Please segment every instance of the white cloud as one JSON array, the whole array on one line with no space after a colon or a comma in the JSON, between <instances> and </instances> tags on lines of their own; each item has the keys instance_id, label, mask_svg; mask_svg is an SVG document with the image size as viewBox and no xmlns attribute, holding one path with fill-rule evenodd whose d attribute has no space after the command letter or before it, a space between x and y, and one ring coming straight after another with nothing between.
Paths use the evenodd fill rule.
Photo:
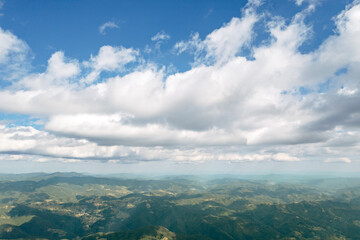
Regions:
<instances>
[{"instance_id":1,"label":"white cloud","mask_svg":"<svg viewBox=\"0 0 360 240\"><path fill-rule=\"evenodd\" d=\"M170 35L169 35L163 30L159 32L150 39L154 42L155 42L155 48L158 51L160 51L160 48L161 44L169 40L170 39ZM150 46L146 46L144 51L148 53L150 53L154 50L148 47Z\"/></svg>"},{"instance_id":2,"label":"white cloud","mask_svg":"<svg viewBox=\"0 0 360 240\"><path fill-rule=\"evenodd\" d=\"M346 157L342 158L329 158L324 161L326 163L351 163L351 160L349 158L345 158Z\"/></svg>"},{"instance_id":3,"label":"white cloud","mask_svg":"<svg viewBox=\"0 0 360 240\"><path fill-rule=\"evenodd\" d=\"M299 48L310 36L311 28L303 22L309 11L303 11L294 16L289 23L276 16L267 22L264 30L269 32L270 38L261 46L253 46L254 26L261 17L256 14L255 9L262 2L253 0L243 12L242 18L234 18L228 23L210 33L203 40L195 33L190 40L177 43L175 47L179 53L189 50L194 53L194 65L190 70L166 75L164 68L141 61L140 52L132 48L104 46L99 49L99 53L85 62L66 58L62 52L55 52L49 60L47 69L42 73L34 73L20 79L10 87L0 90L0 109L5 112L44 116L45 130L2 128L2 152L46 156L68 159L128 159L192 161L222 160L227 161L271 161L292 162L310 159L354 159L360 152L360 118L359 95L360 33L359 23L360 4L349 5L336 19L337 33L326 39L319 48L307 53L300 53ZM241 53L246 46L252 53L252 59L242 58ZM16 45L9 44L3 54L5 60ZM19 41L13 34L2 32L15 43ZM102 72L110 73L111 77L103 77ZM345 68L346 72L339 75L338 71ZM326 89L320 86L325 83L330 86ZM307 93L301 93L302 88L308 89ZM30 136L24 137L26 130ZM130 63L136 67L129 68Z\"/></svg>"},{"instance_id":4,"label":"white cloud","mask_svg":"<svg viewBox=\"0 0 360 240\"><path fill-rule=\"evenodd\" d=\"M300 4L301 6L304 1L305 0L295 0L296 5L300 6Z\"/></svg>"},{"instance_id":5,"label":"white cloud","mask_svg":"<svg viewBox=\"0 0 360 240\"><path fill-rule=\"evenodd\" d=\"M250 13L241 19L237 18L233 18L230 22L221 28L214 31L205 38L204 43L207 48L207 52L208 56L214 56L217 62L224 62L229 60L229 58L235 57L242 47L248 45L252 37L252 30L253 26L258 19L258 17L252 13Z\"/></svg>"},{"instance_id":6,"label":"white cloud","mask_svg":"<svg viewBox=\"0 0 360 240\"><path fill-rule=\"evenodd\" d=\"M54 158L77 159L90 159L99 160L111 158L120 158L123 156L127 156L131 150L125 150L121 147L100 147L93 143L83 140L78 140L71 138L61 137L57 137L44 131L40 131L30 127L7 127L3 125L0 125L0 153L8 153L14 155L32 155Z\"/></svg>"},{"instance_id":7,"label":"white cloud","mask_svg":"<svg viewBox=\"0 0 360 240\"><path fill-rule=\"evenodd\" d=\"M202 41L199 38L198 33L194 34L189 41L182 41L177 43L174 48L180 53L189 50L195 52L196 61L199 63L210 61L214 61L218 63L223 63L234 57L241 52L242 48L247 46L253 38L253 27L260 17L255 12L255 8L261 4L261 1L250 1L243 12L243 17L241 18L233 17L231 21L220 28L215 30L211 33Z\"/></svg>"},{"instance_id":8,"label":"white cloud","mask_svg":"<svg viewBox=\"0 0 360 240\"><path fill-rule=\"evenodd\" d=\"M77 61L72 61L67 63L65 62L64 53L62 52L55 52L51 57L48 62L48 66L47 70L48 74L52 76L57 79L66 79L77 75L80 71Z\"/></svg>"},{"instance_id":9,"label":"white cloud","mask_svg":"<svg viewBox=\"0 0 360 240\"><path fill-rule=\"evenodd\" d=\"M165 41L170 39L170 35L166 34L166 32L165 31L161 31L159 32L150 39L153 41Z\"/></svg>"},{"instance_id":10,"label":"white cloud","mask_svg":"<svg viewBox=\"0 0 360 240\"><path fill-rule=\"evenodd\" d=\"M73 78L79 74L81 70L78 61L65 58L64 53L60 51L54 53L48 61L48 65L46 71L46 72L38 74L32 74L25 77L18 82L13 85L19 87L23 87L29 89L38 89L48 90L49 86L51 88L62 86L69 86L70 84L69 79Z\"/></svg>"},{"instance_id":11,"label":"white cloud","mask_svg":"<svg viewBox=\"0 0 360 240\"><path fill-rule=\"evenodd\" d=\"M189 51L193 52L195 56L199 55L204 49L205 47L200 38L198 33L194 33L191 37L191 39L187 41L181 41L176 43L174 47L178 54L180 54L184 52L189 50Z\"/></svg>"},{"instance_id":12,"label":"white cloud","mask_svg":"<svg viewBox=\"0 0 360 240\"><path fill-rule=\"evenodd\" d=\"M254 162L265 161L270 161L289 162L293 162L300 161L299 158L290 155L286 153L268 154L251 154L243 155L237 154L231 153L233 154L226 154L219 156L219 160L223 160L227 161L236 162L250 161Z\"/></svg>"},{"instance_id":13,"label":"white cloud","mask_svg":"<svg viewBox=\"0 0 360 240\"><path fill-rule=\"evenodd\" d=\"M9 59L9 58L13 56L13 54L17 55L18 54L22 54L28 50L26 43L16 37L15 35L8 31L4 31L4 30L0 28L0 64L6 64Z\"/></svg>"},{"instance_id":14,"label":"white cloud","mask_svg":"<svg viewBox=\"0 0 360 240\"><path fill-rule=\"evenodd\" d=\"M122 47L102 46L104 47L101 47L97 56L93 57L92 55L90 60L92 68L93 68L98 71L103 71L101 70L110 71L115 71L115 70L119 71L123 70L124 65L130 62L131 62L135 61L137 54L138 56L138 51L135 50L131 48L127 49Z\"/></svg>"},{"instance_id":15,"label":"white cloud","mask_svg":"<svg viewBox=\"0 0 360 240\"><path fill-rule=\"evenodd\" d=\"M105 35L106 33L106 29L111 28L119 28L119 26L115 23L111 21L107 22L100 26L99 29L100 34L101 34Z\"/></svg>"},{"instance_id":16,"label":"white cloud","mask_svg":"<svg viewBox=\"0 0 360 240\"><path fill-rule=\"evenodd\" d=\"M13 80L22 76L28 71L29 66L28 59L29 61L30 50L28 46L25 42L21 40L12 33L4 30L0 27L0 72L2 80Z\"/></svg>"},{"instance_id":17,"label":"white cloud","mask_svg":"<svg viewBox=\"0 0 360 240\"><path fill-rule=\"evenodd\" d=\"M309 7L313 9L315 6L316 5L317 5L322 2L318 0L294 0L296 5L299 6L303 5L304 2L308 2L309 6Z\"/></svg>"},{"instance_id":18,"label":"white cloud","mask_svg":"<svg viewBox=\"0 0 360 240\"><path fill-rule=\"evenodd\" d=\"M250 9L258 7L262 5L263 4L263 0L248 0L248 1L245 7L246 8Z\"/></svg>"},{"instance_id":19,"label":"white cloud","mask_svg":"<svg viewBox=\"0 0 360 240\"><path fill-rule=\"evenodd\" d=\"M341 88L340 91L339 89L337 93L340 95L344 95L349 96L356 94L358 91L358 89L357 88L353 89L349 89L348 87L343 87L345 88Z\"/></svg>"},{"instance_id":20,"label":"white cloud","mask_svg":"<svg viewBox=\"0 0 360 240\"><path fill-rule=\"evenodd\" d=\"M113 71L120 72L125 70L125 65L136 60L136 58L139 53L138 51L131 48L118 47L106 46L102 46L99 51L98 56L91 56L90 61L85 63L86 66L91 68L93 71L88 74L82 81L86 83L91 83L96 80L102 71Z\"/></svg>"},{"instance_id":21,"label":"white cloud","mask_svg":"<svg viewBox=\"0 0 360 240\"><path fill-rule=\"evenodd\" d=\"M298 158L289 155L285 153L271 154L253 154L242 155L239 153L229 153L209 152L205 149L201 148L181 149L170 149L162 147L146 147L106 146L100 146L86 140L63 137L59 137L44 131L40 131L30 127L8 127L0 124L0 154L7 154L5 155L0 155L0 159L7 160L32 160L40 162L46 162L55 160L60 161L71 162L83 160L117 161L121 162L151 160L170 160L180 162L187 162L222 161L240 162L257 161L298 161ZM114 126L111 124L103 126L108 129ZM204 139L204 141L212 141L209 139ZM118 121L117 117L115 117L114 121Z\"/></svg>"},{"instance_id":22,"label":"white cloud","mask_svg":"<svg viewBox=\"0 0 360 240\"><path fill-rule=\"evenodd\" d=\"M237 145L243 145L245 140L241 132L235 132L231 133L218 129L212 129L205 131L180 130L161 124L148 124L140 126L126 122L131 122L131 116L121 116L120 114L110 115L78 115L56 116L52 117L45 127L47 130L71 136L78 136L81 138L85 138L103 145L112 145L145 146L190 146Z\"/></svg>"}]
</instances>

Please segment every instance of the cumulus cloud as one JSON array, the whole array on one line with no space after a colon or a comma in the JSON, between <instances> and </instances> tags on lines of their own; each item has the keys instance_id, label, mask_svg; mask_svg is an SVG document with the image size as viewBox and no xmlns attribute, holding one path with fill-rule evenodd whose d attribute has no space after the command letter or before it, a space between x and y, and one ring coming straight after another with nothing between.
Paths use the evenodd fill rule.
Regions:
<instances>
[{"instance_id":1,"label":"cumulus cloud","mask_svg":"<svg viewBox=\"0 0 360 240\"><path fill-rule=\"evenodd\" d=\"M54 88L62 86L67 86L71 85L69 80L73 78L79 74L81 70L79 64L77 60L68 59L65 57L63 52L59 51L54 53L48 61L48 65L46 71L43 73L35 74L31 74L25 77L13 85L17 87L29 89L36 90L34 89L41 90L39 89L46 90L49 88Z\"/></svg>"},{"instance_id":2,"label":"cumulus cloud","mask_svg":"<svg viewBox=\"0 0 360 240\"><path fill-rule=\"evenodd\" d=\"M86 83L90 83L96 80L102 71L112 71L119 72L124 71L125 65L136 60L136 56L140 53L132 48L117 47L107 46L102 46L99 51L98 56L91 56L90 61L85 63L85 65L93 70L81 81Z\"/></svg>"},{"instance_id":3,"label":"cumulus cloud","mask_svg":"<svg viewBox=\"0 0 360 240\"><path fill-rule=\"evenodd\" d=\"M93 57L92 55L90 60L92 68L99 71L103 70L108 71L122 70L125 64L126 64L135 60L136 59L136 55L138 55L138 51L137 51L133 49L132 48L128 49L121 47L105 46L101 47L97 56Z\"/></svg>"},{"instance_id":4,"label":"cumulus cloud","mask_svg":"<svg viewBox=\"0 0 360 240\"><path fill-rule=\"evenodd\" d=\"M65 62L64 52L55 52L51 57L48 62L47 74L52 78L55 79L67 79L76 76L80 71L78 64L79 63L75 60L67 62Z\"/></svg>"},{"instance_id":5,"label":"cumulus cloud","mask_svg":"<svg viewBox=\"0 0 360 240\"><path fill-rule=\"evenodd\" d=\"M108 22L107 22L100 26L99 29L100 34L105 35L106 33L106 29L111 28L119 28L119 26L115 23L111 21L110 21Z\"/></svg>"},{"instance_id":6,"label":"cumulus cloud","mask_svg":"<svg viewBox=\"0 0 360 240\"><path fill-rule=\"evenodd\" d=\"M66 58L63 52L55 52L49 60L47 69L41 73L34 73L20 79L11 86L0 90L0 110L7 112L42 116L46 120L42 131L29 128L2 128L2 153L50 156L54 158L77 159L123 160L127 159L191 161L268 161L291 162L317 159L324 162L335 161L330 159L348 159L354 161L360 152L359 130L360 126L359 87L360 65L359 28L360 4L356 2L350 5L335 18L336 33L328 38L316 49L308 53L302 53L298 50L310 36L311 28L303 21L309 13L308 9L296 14L289 22L276 15L262 27L271 35L263 44L253 46L254 26L262 19L255 11L262 1L251 1L242 12L242 17L236 17L201 39L196 33L187 41L178 42L174 48L180 53L188 51L194 55L194 63L189 71L166 74L164 68L140 61L141 53L133 48L106 46L100 48L98 54L83 62ZM241 52L246 48L251 49L252 59L245 58ZM7 47L3 54L5 60L15 47ZM154 41L167 40L164 34L154 35ZM9 37L18 41L16 37L3 31ZM102 76L102 72L111 73L111 76ZM340 75L338 71L345 68L345 72Z\"/></svg>"},{"instance_id":7,"label":"cumulus cloud","mask_svg":"<svg viewBox=\"0 0 360 240\"><path fill-rule=\"evenodd\" d=\"M215 30L211 33L202 41L199 38L199 34L195 33L189 41L183 41L179 42L175 45L175 49L180 53L189 50L194 52L197 61L202 62L207 60L211 60L217 63L223 63L234 57L241 52L242 48L249 44L253 36L253 27L260 17L256 14L255 9L260 5L260 1L250 1L243 12L243 18L233 17L231 21L220 28Z\"/></svg>"}]
</instances>

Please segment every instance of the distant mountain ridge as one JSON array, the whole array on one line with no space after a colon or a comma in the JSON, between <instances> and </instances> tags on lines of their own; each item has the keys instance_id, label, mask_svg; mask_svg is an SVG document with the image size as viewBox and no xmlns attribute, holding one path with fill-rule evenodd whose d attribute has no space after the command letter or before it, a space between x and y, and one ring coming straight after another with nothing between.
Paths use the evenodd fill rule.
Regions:
<instances>
[{"instance_id":1,"label":"distant mountain ridge","mask_svg":"<svg viewBox=\"0 0 360 240\"><path fill-rule=\"evenodd\" d=\"M0 181L0 239L82 239L86 240L99 239L166 239L200 240L269 239L360 239L360 178L306 178L294 181L285 179L277 176L273 179L263 177L247 179L186 176L170 176L154 179L130 179L101 176L92 176L75 173L57 173L49 174L38 173L31 175L11 175L11 179Z\"/></svg>"}]
</instances>

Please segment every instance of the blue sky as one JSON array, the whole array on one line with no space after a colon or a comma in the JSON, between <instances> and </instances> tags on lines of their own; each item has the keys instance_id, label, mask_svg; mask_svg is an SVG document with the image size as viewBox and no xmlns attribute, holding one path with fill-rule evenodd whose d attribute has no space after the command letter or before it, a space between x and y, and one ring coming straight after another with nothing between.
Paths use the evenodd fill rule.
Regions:
<instances>
[{"instance_id":1,"label":"blue sky","mask_svg":"<svg viewBox=\"0 0 360 240\"><path fill-rule=\"evenodd\" d=\"M68 57L83 60L89 59L90 54L96 54L99 48L104 45L131 47L143 49L148 45L153 48L154 43L150 40L157 32L164 31L172 37L166 43L162 44L163 56L149 56L161 64L173 63L182 70L189 69L189 64L192 60L191 56L174 56L168 53L176 42L186 39L192 34L196 32L203 38L215 29L219 28L233 17L241 17L241 9L245 6L246 1L233 0L219 1L207 1L203 0L195 1L99 1L33 1L15 0L4 2L0 21L3 29L9 30L25 41L31 48L33 56L33 67L39 70L46 68L46 62L55 51L60 50L65 52ZM304 51L312 51L327 37L333 33L334 27L333 17L343 10L345 5L350 4L350 0L342 0L338 1L319 1L316 11L304 21L312 25L314 33L300 49ZM284 17L288 22L298 12L306 8L306 4L298 6L289 0L264 1L258 11L265 14L267 13ZM259 21L256 36L258 44L269 36L263 30L263 21ZM99 34L99 27L107 22L112 22L119 27L106 29L105 34Z\"/></svg>"},{"instance_id":2,"label":"blue sky","mask_svg":"<svg viewBox=\"0 0 360 240\"><path fill-rule=\"evenodd\" d=\"M160 167L167 166L162 172L187 172L194 169L212 172L282 172L359 171L360 135L359 53L360 32L359 25L360 1L301 0L197 1L40 1L12 0L0 2L0 157L4 172L80 170L89 171L161 172Z\"/></svg>"}]
</instances>

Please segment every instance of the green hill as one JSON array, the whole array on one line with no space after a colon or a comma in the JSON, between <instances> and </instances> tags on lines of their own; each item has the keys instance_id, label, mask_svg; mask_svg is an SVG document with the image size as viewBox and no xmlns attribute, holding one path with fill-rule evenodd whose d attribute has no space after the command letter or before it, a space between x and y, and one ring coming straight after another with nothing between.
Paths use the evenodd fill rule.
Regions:
<instances>
[{"instance_id":1,"label":"green hill","mask_svg":"<svg viewBox=\"0 0 360 240\"><path fill-rule=\"evenodd\" d=\"M265 182L264 177L249 180L232 178L220 178L176 177L152 180L86 176L74 173L68 174L38 174L22 176L11 175L9 182L3 179L0 183L0 239L174 239L181 240L202 239L206 240L273 239L360 239L360 180L356 178L350 179L339 178L337 184L335 179L306 179L286 182L277 176L278 182L274 182L270 179Z\"/></svg>"},{"instance_id":2,"label":"green hill","mask_svg":"<svg viewBox=\"0 0 360 240\"><path fill-rule=\"evenodd\" d=\"M129 240L175 240L176 238L176 234L161 226L151 226L149 227L141 228L141 229L119 232L103 234L93 234L93 235L82 238L82 240L99 240L101 239L106 240L104 239L113 240L122 240L120 239Z\"/></svg>"}]
</instances>

